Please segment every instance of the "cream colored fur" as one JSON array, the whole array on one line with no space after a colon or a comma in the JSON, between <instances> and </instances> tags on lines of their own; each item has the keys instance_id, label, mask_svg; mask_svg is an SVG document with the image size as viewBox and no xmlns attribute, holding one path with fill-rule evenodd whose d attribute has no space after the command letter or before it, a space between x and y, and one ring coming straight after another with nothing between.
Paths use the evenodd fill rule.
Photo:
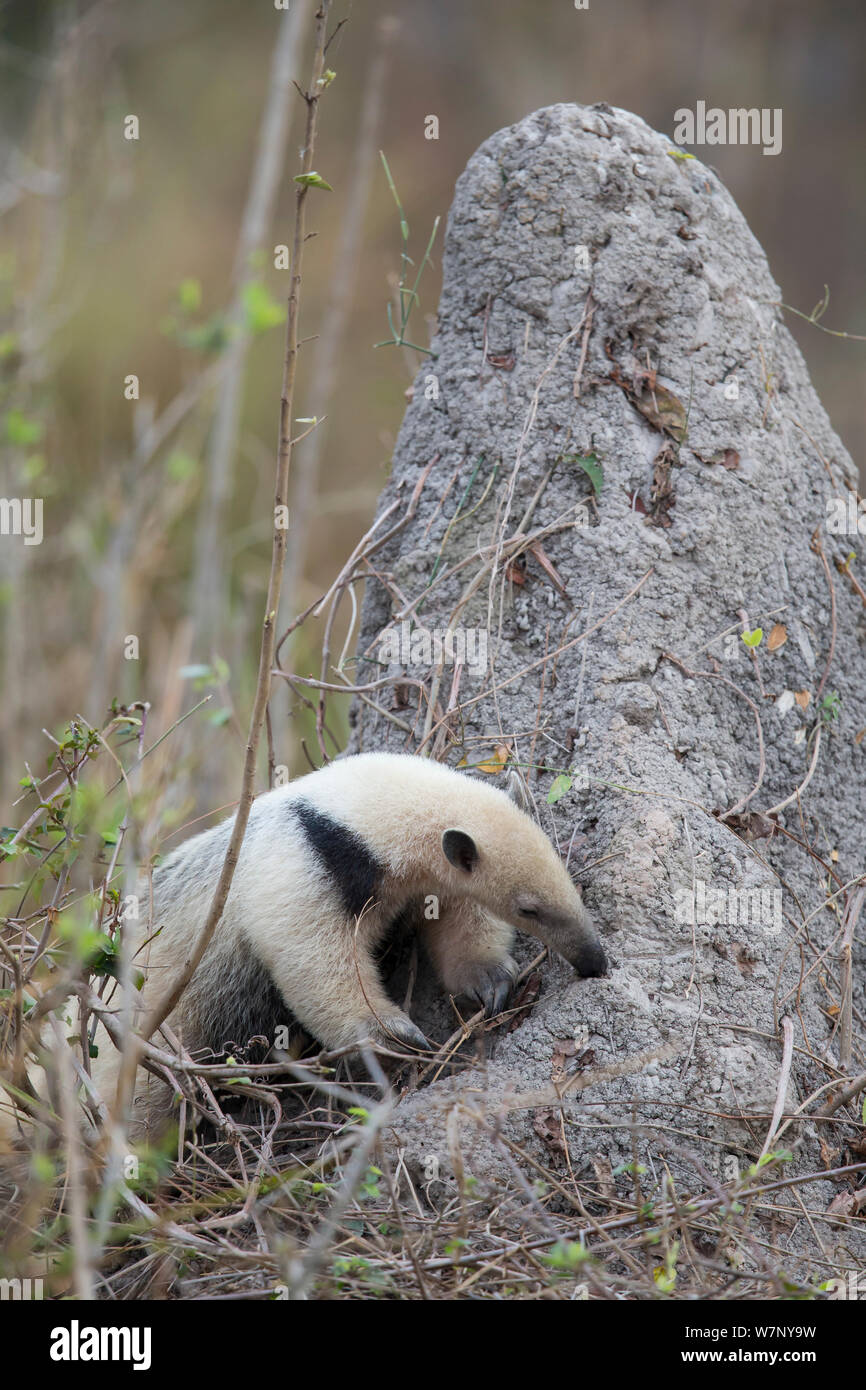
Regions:
<instances>
[{"instance_id":1,"label":"cream colored fur","mask_svg":"<svg viewBox=\"0 0 866 1390\"><path fill-rule=\"evenodd\" d=\"M515 926L529 932L572 961L583 974L601 974L605 959L578 891L544 833L502 790L428 760L402 755L364 754L338 761L256 800L225 910L210 947L168 1024L188 1049L217 1048L230 1037L241 1045L248 1040L226 1031L234 1025L256 1031L256 996L269 976L285 1006L285 1023L293 1016L325 1047L336 1049L364 1038L423 1046L424 1036L385 993L372 956L390 922L410 903L437 900L439 917L422 921L427 950L447 992L470 995L498 1009L503 1004L516 969L509 953ZM136 1005L150 1009L176 977L205 920L230 832L230 821L185 842L154 874L153 919L127 928L135 934L135 966L146 978ZM318 859L292 808L301 800L354 833L383 869L376 891L357 919L347 914L334 879ZM110 1105L117 1054L101 1027L94 1079ZM476 858L470 868L449 861L442 843L446 832L457 830L459 846L475 846ZM140 1073L137 1110L149 1110L156 1082Z\"/></svg>"}]
</instances>

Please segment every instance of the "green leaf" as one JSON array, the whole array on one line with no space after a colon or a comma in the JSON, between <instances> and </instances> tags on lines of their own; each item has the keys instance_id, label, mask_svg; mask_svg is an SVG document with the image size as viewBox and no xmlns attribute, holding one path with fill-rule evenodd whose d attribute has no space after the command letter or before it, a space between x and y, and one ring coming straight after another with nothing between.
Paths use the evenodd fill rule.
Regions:
<instances>
[{"instance_id":1,"label":"green leaf","mask_svg":"<svg viewBox=\"0 0 866 1390\"><path fill-rule=\"evenodd\" d=\"M59 920L58 927L58 936L71 946L74 958L94 974L116 976L120 965L117 945L106 935L84 924L77 922L67 916Z\"/></svg>"},{"instance_id":2,"label":"green leaf","mask_svg":"<svg viewBox=\"0 0 866 1390\"><path fill-rule=\"evenodd\" d=\"M245 287L243 293L243 303L248 331L254 334L260 334L285 321L286 313L285 308L273 299L265 285L259 281L251 281Z\"/></svg>"},{"instance_id":3,"label":"green leaf","mask_svg":"<svg viewBox=\"0 0 866 1390\"><path fill-rule=\"evenodd\" d=\"M604 479L603 471L594 452L585 455L577 454L565 455L563 461L576 463L586 474L590 478L596 497L600 494Z\"/></svg>"},{"instance_id":4,"label":"green leaf","mask_svg":"<svg viewBox=\"0 0 866 1390\"><path fill-rule=\"evenodd\" d=\"M748 1172L749 1177L755 1176L766 1166L774 1162L783 1162L792 1160L793 1156L791 1150L784 1149L782 1150L769 1152L761 1156L755 1164L750 1165Z\"/></svg>"},{"instance_id":5,"label":"green leaf","mask_svg":"<svg viewBox=\"0 0 866 1390\"><path fill-rule=\"evenodd\" d=\"M226 346L232 335L224 315L218 312L203 323L190 326L177 333L177 339L181 346L201 353L218 353Z\"/></svg>"},{"instance_id":6,"label":"green leaf","mask_svg":"<svg viewBox=\"0 0 866 1390\"><path fill-rule=\"evenodd\" d=\"M46 460L43 454L36 453L29 456L25 461L22 471L24 480L28 482L32 481L39 477L44 471L46 466Z\"/></svg>"},{"instance_id":7,"label":"green leaf","mask_svg":"<svg viewBox=\"0 0 866 1390\"><path fill-rule=\"evenodd\" d=\"M192 313L198 310L201 304L202 294L200 282L194 278L185 278L181 283L178 290L178 302L181 309L186 313Z\"/></svg>"},{"instance_id":8,"label":"green leaf","mask_svg":"<svg viewBox=\"0 0 866 1390\"><path fill-rule=\"evenodd\" d=\"M54 1165L51 1159L43 1153L35 1153L31 1156L30 1163L31 1174L37 1182L46 1183L53 1182L56 1176Z\"/></svg>"},{"instance_id":9,"label":"green leaf","mask_svg":"<svg viewBox=\"0 0 866 1390\"><path fill-rule=\"evenodd\" d=\"M825 724L830 724L839 717L841 710L841 698L837 691L833 690L825 695L822 700L819 709L821 717Z\"/></svg>"},{"instance_id":10,"label":"green leaf","mask_svg":"<svg viewBox=\"0 0 866 1390\"><path fill-rule=\"evenodd\" d=\"M302 174L294 177L294 181L305 187L314 187L323 189L327 191L333 191L332 186L314 170L307 174Z\"/></svg>"},{"instance_id":11,"label":"green leaf","mask_svg":"<svg viewBox=\"0 0 866 1390\"><path fill-rule=\"evenodd\" d=\"M759 627L751 631L746 630L741 635L743 642L749 647L754 649L760 645L763 638L763 630Z\"/></svg>"},{"instance_id":12,"label":"green leaf","mask_svg":"<svg viewBox=\"0 0 866 1390\"><path fill-rule=\"evenodd\" d=\"M555 804L572 788L572 778L565 774L560 774L554 780L548 793L547 802L550 806Z\"/></svg>"},{"instance_id":13,"label":"green leaf","mask_svg":"<svg viewBox=\"0 0 866 1390\"><path fill-rule=\"evenodd\" d=\"M182 450L175 450L168 457L165 464L166 473L172 481L183 482L196 475L198 468L197 460Z\"/></svg>"},{"instance_id":14,"label":"green leaf","mask_svg":"<svg viewBox=\"0 0 866 1390\"><path fill-rule=\"evenodd\" d=\"M5 436L8 443L15 446L28 447L38 444L43 437L44 427L40 421L30 419L17 409L12 409L7 413L4 423Z\"/></svg>"},{"instance_id":15,"label":"green leaf","mask_svg":"<svg viewBox=\"0 0 866 1390\"><path fill-rule=\"evenodd\" d=\"M543 1260L554 1268L564 1270L573 1270L578 1268L586 1262L590 1257L589 1253L583 1245L577 1242L563 1241L558 1241L552 1247L548 1254L542 1256Z\"/></svg>"}]
</instances>

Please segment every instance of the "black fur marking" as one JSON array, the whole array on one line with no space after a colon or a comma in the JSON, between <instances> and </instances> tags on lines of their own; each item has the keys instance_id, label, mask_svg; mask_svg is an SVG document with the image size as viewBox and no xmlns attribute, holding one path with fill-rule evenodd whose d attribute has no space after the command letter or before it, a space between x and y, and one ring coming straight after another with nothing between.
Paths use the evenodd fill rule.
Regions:
<instances>
[{"instance_id":1,"label":"black fur marking","mask_svg":"<svg viewBox=\"0 0 866 1390\"><path fill-rule=\"evenodd\" d=\"M376 889L384 874L384 866L378 861L358 834L306 802L300 800L292 803L291 808L299 821L310 845L331 878L338 891L347 914L352 917L359 916L366 904L375 898Z\"/></svg>"}]
</instances>

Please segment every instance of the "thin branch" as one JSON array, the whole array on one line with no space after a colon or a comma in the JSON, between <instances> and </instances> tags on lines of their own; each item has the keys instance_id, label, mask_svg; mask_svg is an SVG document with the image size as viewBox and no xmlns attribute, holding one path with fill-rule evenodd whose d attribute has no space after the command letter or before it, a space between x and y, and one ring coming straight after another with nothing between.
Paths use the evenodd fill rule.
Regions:
<instances>
[{"instance_id":1,"label":"thin branch","mask_svg":"<svg viewBox=\"0 0 866 1390\"><path fill-rule=\"evenodd\" d=\"M221 917L235 871L254 795L258 751L270 693L275 643L275 629L287 541L287 530L280 524L287 504L291 456L291 425L297 365L299 302L307 201L311 190L307 182L297 184L295 224L282 391L274 508L274 528L271 565L262 634L256 691L245 752L241 795L228 847L206 921L176 980L147 1015L141 1027L141 1036L148 1040L163 1021L169 1017L207 950ZM316 15L316 40L309 91L306 95L307 116L301 173L309 176L313 167L327 19L331 0L321 0ZM132 1078L123 1077L130 1090Z\"/></svg>"}]
</instances>

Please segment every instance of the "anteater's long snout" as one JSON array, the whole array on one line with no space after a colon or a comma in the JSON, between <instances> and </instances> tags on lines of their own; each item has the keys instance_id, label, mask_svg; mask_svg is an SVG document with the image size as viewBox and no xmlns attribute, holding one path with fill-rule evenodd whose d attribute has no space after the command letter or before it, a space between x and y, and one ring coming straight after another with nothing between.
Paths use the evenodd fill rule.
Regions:
<instances>
[{"instance_id":1,"label":"anteater's long snout","mask_svg":"<svg viewBox=\"0 0 866 1390\"><path fill-rule=\"evenodd\" d=\"M606 974L608 969L608 961L600 942L592 940L582 944L573 956L571 962L580 976L585 977L597 977Z\"/></svg>"},{"instance_id":2,"label":"anteater's long snout","mask_svg":"<svg viewBox=\"0 0 866 1390\"><path fill-rule=\"evenodd\" d=\"M608 972L608 962L594 925L593 919L580 900L576 906L570 913L557 914L552 912L545 915L533 934L566 959L581 977L598 977Z\"/></svg>"}]
</instances>

